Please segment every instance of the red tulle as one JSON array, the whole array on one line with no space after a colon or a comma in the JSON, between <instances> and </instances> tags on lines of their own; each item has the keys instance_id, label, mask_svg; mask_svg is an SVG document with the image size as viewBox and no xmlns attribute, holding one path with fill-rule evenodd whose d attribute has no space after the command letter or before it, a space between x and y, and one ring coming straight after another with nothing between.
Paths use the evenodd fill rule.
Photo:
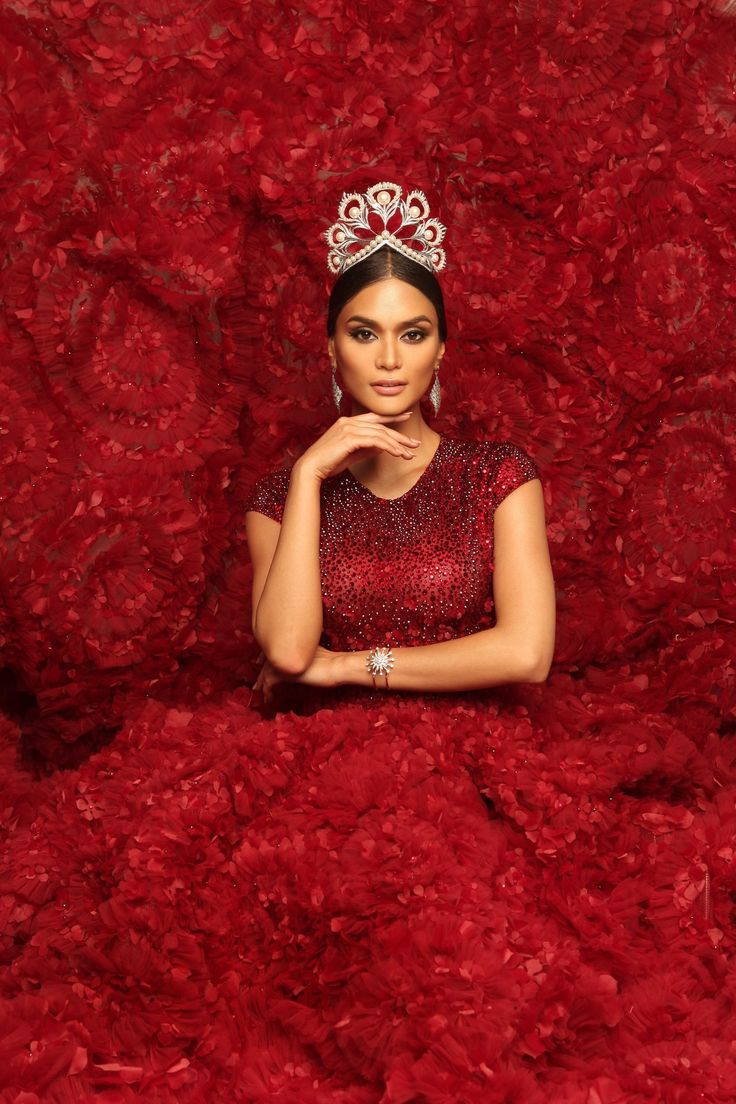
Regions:
<instances>
[{"instance_id":1,"label":"red tulle","mask_svg":"<svg viewBox=\"0 0 736 1104\"><path fill-rule=\"evenodd\" d=\"M736 1098L734 928L736 830L733 523L734 403L733 64L736 20L721 1L468 4L308 0L304 3L20 0L0 13L3 236L0 423L0 1104L175 1104L732 1104ZM330 693L270 710L251 688L257 669L244 515L258 475L289 465L334 419L324 327L328 278L323 232L334 220L340 195L385 180L421 189L448 230L443 285L450 328L439 417L422 408L442 438L523 443L541 476L559 611L554 663L546 683L435 697Z\"/></svg>"}]
</instances>

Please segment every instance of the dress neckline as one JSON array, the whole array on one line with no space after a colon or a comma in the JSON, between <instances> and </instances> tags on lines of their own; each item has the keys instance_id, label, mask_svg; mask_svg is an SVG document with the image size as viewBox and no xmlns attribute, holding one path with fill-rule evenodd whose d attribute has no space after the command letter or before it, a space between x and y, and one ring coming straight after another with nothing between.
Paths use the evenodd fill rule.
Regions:
<instances>
[{"instance_id":1,"label":"dress neckline","mask_svg":"<svg viewBox=\"0 0 736 1104\"><path fill-rule=\"evenodd\" d=\"M440 436L439 441L429 462L416 481L405 492L398 496L393 498L385 498L374 493L364 484L347 468L345 470L350 480L367 495L371 498L379 502L384 502L388 503L401 501L407 498L426 478L431 470L434 466L446 440L444 436Z\"/></svg>"}]
</instances>

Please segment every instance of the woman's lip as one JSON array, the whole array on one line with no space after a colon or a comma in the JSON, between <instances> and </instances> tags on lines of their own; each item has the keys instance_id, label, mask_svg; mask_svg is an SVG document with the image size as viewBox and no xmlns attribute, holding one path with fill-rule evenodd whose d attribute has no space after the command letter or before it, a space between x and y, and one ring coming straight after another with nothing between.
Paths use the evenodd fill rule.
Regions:
<instances>
[{"instance_id":1,"label":"woman's lip","mask_svg":"<svg viewBox=\"0 0 736 1104\"><path fill-rule=\"evenodd\" d=\"M397 392L407 385L403 383L375 383L370 386L379 391L384 391L392 393Z\"/></svg>"}]
</instances>

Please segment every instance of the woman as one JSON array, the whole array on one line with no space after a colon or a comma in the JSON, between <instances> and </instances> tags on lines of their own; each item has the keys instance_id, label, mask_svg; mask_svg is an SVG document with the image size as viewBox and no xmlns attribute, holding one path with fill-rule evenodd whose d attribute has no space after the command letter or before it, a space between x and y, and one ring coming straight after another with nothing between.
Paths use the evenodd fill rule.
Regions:
<instances>
[{"instance_id":1,"label":"woman","mask_svg":"<svg viewBox=\"0 0 736 1104\"><path fill-rule=\"evenodd\" d=\"M448 337L442 293L435 274L444 266L443 226L430 218L425 196L413 191L403 200L400 186L382 181L362 195L344 195L338 220L327 233L331 269L339 274L331 294L328 313L328 347L337 407L345 391L351 403L350 415L339 417L298 459L289 472L277 472L259 482L248 505L247 534L253 565L253 631L265 654L257 685L268 699L280 682L321 688L360 687L379 692L441 693L478 690L510 682L543 682L549 671L554 650L555 592L546 535L542 486L534 464L523 450L507 443L466 441L440 436L424 419L419 402L430 387L435 413L439 405L439 370ZM372 698L366 691L341 696Z\"/></svg>"},{"instance_id":2,"label":"woman","mask_svg":"<svg viewBox=\"0 0 736 1104\"><path fill-rule=\"evenodd\" d=\"M425 197L384 182L342 199L339 221L328 231L330 266L338 275L330 297L327 327L336 406L346 393L351 405L290 467L261 478L248 502L247 532L253 563L253 631L265 654L257 685L281 707L262 758L289 753L267 813L249 828L246 869L262 902L246 909L247 932L267 930L279 957L265 962L262 989L280 1040L270 1048L271 1062L297 1045L318 1101L352 1104L494 1104L520 1098L531 1104L546 1098L528 1063L560 1043L548 1024L559 1019L559 983L581 970L567 933L529 901L528 889L545 883L523 829L505 809L511 776L494 758L499 743L523 747L525 713L504 717L486 689L499 684L545 680L554 646L554 585L546 539L542 491L536 467L523 450L509 443L441 437L424 419L419 403L428 388L435 412L439 404L439 370L447 339L443 300L436 274L444 262L441 226L429 216Z\"/></svg>"},{"instance_id":3,"label":"woman","mask_svg":"<svg viewBox=\"0 0 736 1104\"><path fill-rule=\"evenodd\" d=\"M447 332L439 286L441 231L421 198L386 183L345 201L330 237L336 281L330 303L328 348L351 406L288 470L267 475L249 500L248 533L254 562L253 627L267 657L259 685L275 693L302 692L322 709L264 717L245 687L191 708L153 695L100 754L35 791L22 781L10 818L15 865L4 881L1 1100L148 1100L216 1104L632 1104L735 1100L733 985L716 940L731 948L731 934L686 915L696 897L702 854L716 853L725 872L733 852L733 800L701 798L708 785L710 735L700 750L668 716L655 717L561 675L554 686L488 693L496 683L544 679L553 647L554 606L539 479L529 456L512 444L441 438L422 417L419 401L428 387L436 409ZM6 770L15 756L13 725L6 725ZM713 762L725 778L732 767L723 755Z\"/></svg>"}]
</instances>

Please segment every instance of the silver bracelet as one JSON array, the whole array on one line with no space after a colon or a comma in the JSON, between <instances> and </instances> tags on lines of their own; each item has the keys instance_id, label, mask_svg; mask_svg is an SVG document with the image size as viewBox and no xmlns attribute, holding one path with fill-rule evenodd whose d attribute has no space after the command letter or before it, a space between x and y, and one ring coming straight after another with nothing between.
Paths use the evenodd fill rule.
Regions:
<instances>
[{"instance_id":1,"label":"silver bracelet","mask_svg":"<svg viewBox=\"0 0 736 1104\"><path fill-rule=\"evenodd\" d=\"M385 684L387 688L389 687L388 676L390 671L394 665L394 658L390 647L382 646L377 646L370 650L369 654L366 660L366 665L372 676L374 688L376 685L376 675L385 677Z\"/></svg>"}]
</instances>

